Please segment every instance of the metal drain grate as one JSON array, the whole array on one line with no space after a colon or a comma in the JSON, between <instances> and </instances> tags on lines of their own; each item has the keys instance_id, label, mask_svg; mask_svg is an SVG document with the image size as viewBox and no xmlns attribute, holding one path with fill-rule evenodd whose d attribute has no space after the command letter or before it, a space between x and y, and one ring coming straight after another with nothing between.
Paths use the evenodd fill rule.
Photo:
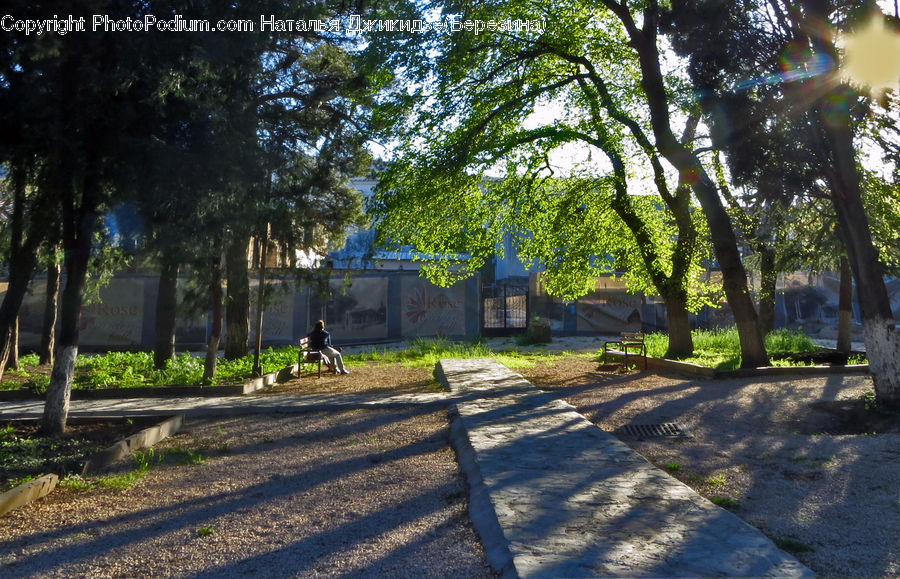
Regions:
<instances>
[{"instance_id":1,"label":"metal drain grate","mask_svg":"<svg viewBox=\"0 0 900 579\"><path fill-rule=\"evenodd\" d=\"M686 429L681 425L676 423L664 423L660 424L629 424L615 430L615 434L626 436L641 438L665 438L688 437L690 436Z\"/></svg>"}]
</instances>

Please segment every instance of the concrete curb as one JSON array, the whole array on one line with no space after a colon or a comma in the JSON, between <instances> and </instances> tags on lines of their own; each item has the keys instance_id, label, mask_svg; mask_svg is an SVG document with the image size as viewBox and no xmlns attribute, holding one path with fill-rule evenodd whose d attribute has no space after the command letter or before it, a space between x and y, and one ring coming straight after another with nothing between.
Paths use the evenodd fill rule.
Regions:
<instances>
[{"instance_id":1,"label":"concrete curb","mask_svg":"<svg viewBox=\"0 0 900 579\"><path fill-rule=\"evenodd\" d=\"M455 451L460 470L464 473L468 487L469 515L481 541L488 563L503 578L517 578L518 574L515 568L514 559L509 548L509 542L504 533L497 517L495 507L491 500L489 491L484 482L474 449L470 442L468 433L459 414L456 404L451 402L448 408L448 416L450 420L450 441ZM451 386L441 363L437 362L434 373L435 378L447 392L451 392Z\"/></svg>"},{"instance_id":2,"label":"concrete curb","mask_svg":"<svg viewBox=\"0 0 900 579\"><path fill-rule=\"evenodd\" d=\"M183 426L184 414L179 414L164 421L159 424L145 429L88 458L83 466L82 474L96 473L116 461L138 450L151 447L158 442L176 433Z\"/></svg>"},{"instance_id":3,"label":"concrete curb","mask_svg":"<svg viewBox=\"0 0 900 579\"><path fill-rule=\"evenodd\" d=\"M49 474L36 479L22 484L0 495L0 517L10 511L30 503L50 493L56 486L58 482L58 476L54 474Z\"/></svg>"},{"instance_id":4,"label":"concrete curb","mask_svg":"<svg viewBox=\"0 0 900 579\"><path fill-rule=\"evenodd\" d=\"M859 364L840 366L784 366L729 370L719 370L690 363L646 356L647 369L662 372L672 372L689 376L693 378L705 378L709 379L720 378L763 377L772 376L811 376L860 373L869 373L869 364ZM609 349L608 353L621 358L625 354L617 350ZM640 357L631 355L629 359L634 359L637 367L641 366Z\"/></svg>"},{"instance_id":5,"label":"concrete curb","mask_svg":"<svg viewBox=\"0 0 900 579\"><path fill-rule=\"evenodd\" d=\"M454 405L452 405L448 412L450 419L450 441L455 451L460 469L465 475L468 487L469 515L473 525L478 532L488 563L502 578L518 578L515 566L513 556L509 548L509 542L504 533L497 517L495 507L491 500L490 493L484 482L478 462L476 453L469 440L468 433Z\"/></svg>"}]
</instances>

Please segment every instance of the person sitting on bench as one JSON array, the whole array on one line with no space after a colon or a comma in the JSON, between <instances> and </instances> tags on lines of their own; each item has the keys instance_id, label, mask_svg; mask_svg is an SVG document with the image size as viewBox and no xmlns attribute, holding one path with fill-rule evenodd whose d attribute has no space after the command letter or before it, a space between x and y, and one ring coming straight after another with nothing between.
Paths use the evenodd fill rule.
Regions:
<instances>
[{"instance_id":1,"label":"person sitting on bench","mask_svg":"<svg viewBox=\"0 0 900 579\"><path fill-rule=\"evenodd\" d=\"M309 340L309 349L315 351L321 352L325 364L330 366L336 374L349 374L349 371L345 368L340 351L332 346L329 332L326 331L324 321L320 320L315 323L313 330L306 336Z\"/></svg>"}]
</instances>

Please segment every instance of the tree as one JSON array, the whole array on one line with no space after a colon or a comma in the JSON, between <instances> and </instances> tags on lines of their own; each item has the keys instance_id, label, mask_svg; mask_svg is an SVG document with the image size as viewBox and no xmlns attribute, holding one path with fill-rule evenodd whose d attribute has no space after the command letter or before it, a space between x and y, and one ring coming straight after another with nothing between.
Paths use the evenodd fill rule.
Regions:
<instances>
[{"instance_id":1,"label":"tree","mask_svg":"<svg viewBox=\"0 0 900 579\"><path fill-rule=\"evenodd\" d=\"M802 123L806 137L801 141L810 152L809 170L815 173L830 197L857 286L867 350L878 399L887 406L900 408L900 367L897 362L900 343L883 278L883 273L865 205L858 155L854 141L873 102L863 93L848 84L839 67L841 56L835 44L835 33L840 30L853 34L852 30L872 18L884 21L874 2L832 2L824 0L810 0L797 3L769 2L740 3L716 2L693 3L675 2L672 6L678 33L685 38L681 50L691 58L692 77L702 82L710 99L722 101L739 92L754 97L758 86L765 86L780 98L783 106L755 119L755 123L768 124L783 122ZM710 45L730 57L755 52L756 58L726 60L712 53ZM708 11L697 19L698 11L715 9L713 18ZM679 18L685 14L693 18Z\"/></svg>"},{"instance_id":2,"label":"tree","mask_svg":"<svg viewBox=\"0 0 900 579\"><path fill-rule=\"evenodd\" d=\"M45 288L45 303L41 335L41 340L38 352L40 365L48 365L53 363L53 354L55 347L56 324L58 316L58 308L61 268L61 264L56 243L50 243L48 249L46 259L47 276Z\"/></svg>"},{"instance_id":3,"label":"tree","mask_svg":"<svg viewBox=\"0 0 900 579\"><path fill-rule=\"evenodd\" d=\"M615 213L636 237L644 268L668 304L674 356L691 352L686 310L687 278L697 236L690 208L690 192L696 193L709 224L712 242L724 275L726 292L740 329L744 366L755 366L766 359L733 230L715 188L693 148L693 120L687 123L684 137L676 138L671 120L669 95L676 94L683 114L690 119L690 100L662 71L657 43L658 7L652 2L643 14L644 28L639 28L626 5L605 1L602 8L575 3L536 7L524 2L504 1L457 9L465 18L486 20L500 15L568 22L569 26L478 36L461 32L434 49L441 51L432 79L423 74L422 82L437 89L422 92L423 109L414 119L408 142L416 144L418 131L426 130L427 151L398 160L382 186L384 206L376 208L382 218L393 209L399 216L381 227L396 244L414 240L417 250L434 257L438 249L448 256L465 249L479 260L494 249L494 240L506 224L515 230L518 207L514 199L500 217L478 208L489 194L476 191L487 168L501 160L508 162L505 179L523 172L539 183L542 170L549 174L548 152L566 142L583 142L605 155L612 176L600 190L613 191ZM678 251L667 265L629 200L628 189L635 154L643 156L677 233ZM389 190L404 181L423 193L405 201L434 212L434 223L423 229L421 209L415 226L401 224L403 203L388 200ZM540 104L565 100L566 116L535 129L527 118ZM663 158L677 168L678 186L669 185ZM446 257L443 264L464 273L473 268ZM594 252L603 254L602 240L592 238ZM440 179L440 171L458 173L458 177ZM559 272L562 262L542 264ZM576 275L584 276L593 272L585 265ZM430 193L442 182L444 194ZM454 200L453 187L463 193ZM454 13L455 4L445 10Z\"/></svg>"}]
</instances>

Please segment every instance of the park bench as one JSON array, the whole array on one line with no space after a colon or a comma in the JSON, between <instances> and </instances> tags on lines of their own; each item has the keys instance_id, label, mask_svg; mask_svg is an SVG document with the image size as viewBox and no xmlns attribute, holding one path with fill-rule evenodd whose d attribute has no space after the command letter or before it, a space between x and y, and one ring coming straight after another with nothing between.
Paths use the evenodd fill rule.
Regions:
<instances>
[{"instance_id":1,"label":"park bench","mask_svg":"<svg viewBox=\"0 0 900 579\"><path fill-rule=\"evenodd\" d=\"M317 364L318 377L321 377L322 367L322 363L325 362L327 368L329 363L326 357L318 350L312 350L309 346L309 337L304 337L299 340L299 345L298 376L302 374L302 368L307 364Z\"/></svg>"},{"instance_id":2,"label":"park bench","mask_svg":"<svg viewBox=\"0 0 900 579\"><path fill-rule=\"evenodd\" d=\"M603 348L604 356L604 361L607 361L607 357L610 346L623 353L623 364L626 368L629 351L634 355L640 355L643 359L643 368L647 369L645 337L644 334L639 332L622 332L618 340L606 341Z\"/></svg>"}]
</instances>

